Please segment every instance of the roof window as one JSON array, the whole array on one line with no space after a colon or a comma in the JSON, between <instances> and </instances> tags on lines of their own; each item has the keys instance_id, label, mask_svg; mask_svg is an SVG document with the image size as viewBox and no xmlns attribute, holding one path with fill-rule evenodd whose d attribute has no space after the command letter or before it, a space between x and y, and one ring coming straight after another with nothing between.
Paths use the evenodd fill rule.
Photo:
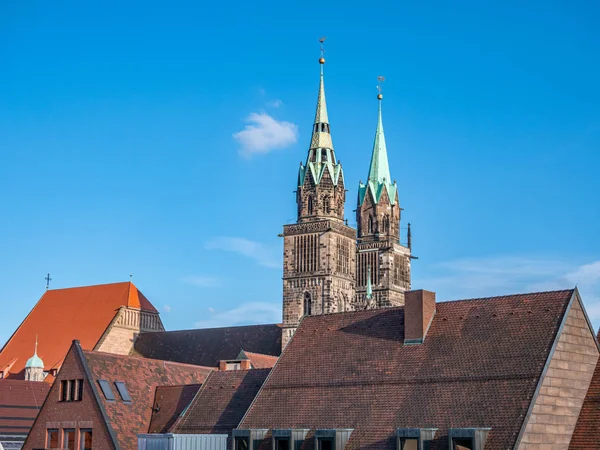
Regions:
<instances>
[{"instance_id":1,"label":"roof window","mask_svg":"<svg viewBox=\"0 0 600 450\"><path fill-rule=\"evenodd\" d=\"M129 394L128 390L124 382L120 381L115 381L115 385L119 394L121 398L124 402L129 403L131 402L131 398Z\"/></svg>"},{"instance_id":2,"label":"roof window","mask_svg":"<svg viewBox=\"0 0 600 450\"><path fill-rule=\"evenodd\" d=\"M234 429L232 434L234 446L233 450L257 450L261 442L264 438L268 430L266 429Z\"/></svg>"},{"instance_id":3,"label":"roof window","mask_svg":"<svg viewBox=\"0 0 600 450\"><path fill-rule=\"evenodd\" d=\"M458 429L451 429L449 433L449 446L450 450L484 450L488 434L491 428L462 428Z\"/></svg>"},{"instance_id":4,"label":"roof window","mask_svg":"<svg viewBox=\"0 0 600 450\"><path fill-rule=\"evenodd\" d=\"M315 450L337 450L335 449L343 450L349 439L354 429L319 429L315 431Z\"/></svg>"},{"instance_id":5,"label":"roof window","mask_svg":"<svg viewBox=\"0 0 600 450\"><path fill-rule=\"evenodd\" d=\"M106 380L98 380L98 383L107 401L115 401L115 397L110 385L110 383Z\"/></svg>"},{"instance_id":6,"label":"roof window","mask_svg":"<svg viewBox=\"0 0 600 450\"><path fill-rule=\"evenodd\" d=\"M397 450L423 450L428 449L432 440L434 439L437 428L399 428L396 430L397 444Z\"/></svg>"},{"instance_id":7,"label":"roof window","mask_svg":"<svg viewBox=\"0 0 600 450\"><path fill-rule=\"evenodd\" d=\"M305 439L308 429L273 429L272 432L272 446L274 450L293 450L299 448L302 443Z\"/></svg>"}]
</instances>

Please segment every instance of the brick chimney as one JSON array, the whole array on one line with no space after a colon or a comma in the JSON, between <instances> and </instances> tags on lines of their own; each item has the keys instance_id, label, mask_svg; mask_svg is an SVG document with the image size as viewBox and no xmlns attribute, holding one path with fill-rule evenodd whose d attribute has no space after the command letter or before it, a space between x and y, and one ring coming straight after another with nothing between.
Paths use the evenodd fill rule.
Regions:
<instances>
[{"instance_id":1,"label":"brick chimney","mask_svg":"<svg viewBox=\"0 0 600 450\"><path fill-rule=\"evenodd\" d=\"M423 290L413 290L404 292L405 297L404 332L404 344L407 345L423 343L436 311L435 292Z\"/></svg>"}]
</instances>

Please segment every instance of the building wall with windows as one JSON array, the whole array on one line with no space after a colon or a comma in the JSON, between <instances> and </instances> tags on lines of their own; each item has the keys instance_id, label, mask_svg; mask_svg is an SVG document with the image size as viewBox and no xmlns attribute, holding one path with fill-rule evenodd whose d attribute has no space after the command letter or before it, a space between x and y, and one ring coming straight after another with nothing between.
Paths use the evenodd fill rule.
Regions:
<instances>
[{"instance_id":1,"label":"building wall with windows","mask_svg":"<svg viewBox=\"0 0 600 450\"><path fill-rule=\"evenodd\" d=\"M94 398L94 394L86 377L82 363L71 350L67 355L62 368L46 399L43 407L36 419L23 448L27 450L48 448L65 448L71 450L86 450L81 441L87 439L88 445L90 440L94 450L110 450L115 449L111 442L108 430L103 420L99 405Z\"/></svg>"}]
</instances>

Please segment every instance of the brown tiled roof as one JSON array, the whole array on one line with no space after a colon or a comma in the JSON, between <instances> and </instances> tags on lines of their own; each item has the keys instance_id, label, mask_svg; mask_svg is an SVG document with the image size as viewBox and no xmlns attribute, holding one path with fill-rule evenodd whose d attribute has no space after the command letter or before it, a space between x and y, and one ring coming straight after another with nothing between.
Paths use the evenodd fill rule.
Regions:
<instances>
[{"instance_id":1,"label":"brown tiled roof","mask_svg":"<svg viewBox=\"0 0 600 450\"><path fill-rule=\"evenodd\" d=\"M256 353L274 356L278 356L281 352L281 326L276 324L204 329L142 333L135 342L134 349L136 353L145 357L213 367L217 367L220 360L235 360L242 349Z\"/></svg>"},{"instance_id":2,"label":"brown tiled roof","mask_svg":"<svg viewBox=\"0 0 600 450\"><path fill-rule=\"evenodd\" d=\"M212 372L190 405L188 409L173 427L172 432L183 434L204 434L208 433L223 434L231 434L232 429L236 428L270 372L270 369L254 369L245 371L234 371Z\"/></svg>"},{"instance_id":3,"label":"brown tiled roof","mask_svg":"<svg viewBox=\"0 0 600 450\"><path fill-rule=\"evenodd\" d=\"M26 361L34 354L34 345L38 336L38 355L43 361L46 369L59 368L74 339L78 339L84 349L93 349L113 319L120 306L127 306L148 311L157 311L132 282L119 283L52 290L46 291L0 352L0 368L5 368L16 356L17 360L11 368L9 377L23 379L23 372ZM48 376L47 381L52 382L54 377Z\"/></svg>"},{"instance_id":4,"label":"brown tiled roof","mask_svg":"<svg viewBox=\"0 0 600 450\"><path fill-rule=\"evenodd\" d=\"M393 437L396 428L438 427L433 449L447 449L448 428L491 427L485 450L513 448L566 309L574 290L439 303L424 343L420 345L404 345L404 311L403 307L308 317L304 319L239 428L354 428L346 449L367 448L395 448Z\"/></svg>"},{"instance_id":5,"label":"brown tiled roof","mask_svg":"<svg viewBox=\"0 0 600 450\"><path fill-rule=\"evenodd\" d=\"M203 367L135 357L125 356L89 351L83 351L84 355L91 374L92 379L101 400L111 426L116 435L122 450L137 450L137 433L147 433L150 425L156 387L164 385L202 384L212 369ZM101 379L106 380L111 384L116 400L108 401L103 394L97 383ZM120 397L114 385L114 381L124 381L131 397L131 403L125 403Z\"/></svg>"},{"instance_id":6,"label":"brown tiled roof","mask_svg":"<svg viewBox=\"0 0 600 450\"><path fill-rule=\"evenodd\" d=\"M0 435L13 434L19 434L26 435L29 431L50 389L51 385L43 382L36 382L21 380L12 380L4 379L0 381Z\"/></svg>"},{"instance_id":7,"label":"brown tiled roof","mask_svg":"<svg viewBox=\"0 0 600 450\"><path fill-rule=\"evenodd\" d=\"M597 364L589 387L570 443L569 449L574 450L598 450L600 443L600 360ZM597 338L600 339L600 331Z\"/></svg>"},{"instance_id":8,"label":"brown tiled roof","mask_svg":"<svg viewBox=\"0 0 600 450\"><path fill-rule=\"evenodd\" d=\"M244 353L250 361L252 367L256 369L267 368L272 368L278 360L278 356L264 355L262 354L249 352L245 351Z\"/></svg>"},{"instance_id":9,"label":"brown tiled roof","mask_svg":"<svg viewBox=\"0 0 600 450\"><path fill-rule=\"evenodd\" d=\"M190 385L170 386L160 386L156 388L155 400L154 400L152 416L148 432L151 433L167 433L186 407L188 407L200 388L202 384L194 384Z\"/></svg>"}]
</instances>

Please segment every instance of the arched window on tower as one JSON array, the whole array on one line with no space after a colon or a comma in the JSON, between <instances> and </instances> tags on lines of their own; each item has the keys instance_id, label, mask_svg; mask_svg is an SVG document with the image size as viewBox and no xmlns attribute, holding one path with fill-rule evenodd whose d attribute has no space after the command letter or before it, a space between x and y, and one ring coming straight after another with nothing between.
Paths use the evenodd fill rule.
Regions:
<instances>
[{"instance_id":1,"label":"arched window on tower","mask_svg":"<svg viewBox=\"0 0 600 450\"><path fill-rule=\"evenodd\" d=\"M389 215L384 215L383 218L383 230L385 233L389 233L390 229L390 224Z\"/></svg>"},{"instance_id":2,"label":"arched window on tower","mask_svg":"<svg viewBox=\"0 0 600 450\"><path fill-rule=\"evenodd\" d=\"M308 214L311 215L312 215L313 211L313 203L312 196L309 196L307 201L308 205L307 204Z\"/></svg>"},{"instance_id":3,"label":"arched window on tower","mask_svg":"<svg viewBox=\"0 0 600 450\"><path fill-rule=\"evenodd\" d=\"M325 214L329 214L331 210L330 203L330 197L327 195L326 194L323 198L323 210Z\"/></svg>"},{"instance_id":4,"label":"arched window on tower","mask_svg":"<svg viewBox=\"0 0 600 450\"><path fill-rule=\"evenodd\" d=\"M368 220L368 233L372 233L373 231L373 218L370 214Z\"/></svg>"},{"instance_id":5,"label":"arched window on tower","mask_svg":"<svg viewBox=\"0 0 600 450\"><path fill-rule=\"evenodd\" d=\"M311 315L312 303L311 295L309 292L305 292L304 297L304 307L303 312L304 312L303 316L307 316Z\"/></svg>"}]
</instances>

